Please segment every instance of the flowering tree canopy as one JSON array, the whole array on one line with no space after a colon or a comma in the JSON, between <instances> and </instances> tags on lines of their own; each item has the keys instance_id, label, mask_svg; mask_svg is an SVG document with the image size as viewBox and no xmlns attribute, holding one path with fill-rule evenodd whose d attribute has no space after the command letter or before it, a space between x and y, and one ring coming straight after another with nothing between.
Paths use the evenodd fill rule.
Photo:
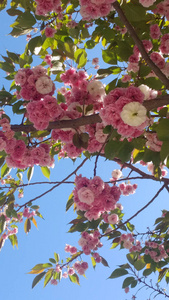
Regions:
<instances>
[{"instance_id":1,"label":"flowering tree canopy","mask_svg":"<svg viewBox=\"0 0 169 300\"><path fill-rule=\"evenodd\" d=\"M93 266L101 262L108 267L108 262L99 253L99 248L103 246L104 239L109 238L113 248L127 249L126 262L110 274L110 279L125 276L122 288L127 292L141 284L153 290L157 294L169 298L169 294L159 285L154 286L145 281L154 271L157 275L157 281L164 279L169 283L169 212L165 208L155 221L155 226L142 234L138 233L131 221L154 201L165 188L169 192L169 178L166 177L169 166L169 98L168 94L169 84L169 0L138 0L126 1L104 0L28 0L24 1L13 0L5 12L10 16L15 17L10 35L17 38L26 34L26 44L24 53L15 53L7 50L0 64L0 68L7 73L5 78L10 82L9 92L3 87L0 93L0 164L1 168L0 217L0 248L5 247L5 241L9 239L13 246L17 246L18 224L24 221L24 229L27 234L33 224L37 227L37 217L41 217L38 199L59 186L67 182L72 176L74 185L66 206L66 210L74 208L77 217L71 221L70 232L79 232L78 247L66 244L65 250L68 254L67 260L63 263L56 252L49 263L37 264L29 273L35 275L32 285L33 288L43 277L45 286L49 283L57 285L62 278L68 278L75 283L79 283L79 276L84 275L88 267L85 256L91 256ZM74 161L79 157L83 158L81 164L70 174L59 182L54 182L52 188L27 202L21 199L24 195L24 186L30 185L35 165L40 167L45 177L50 178L50 168L54 166L56 156L60 159L70 158ZM122 197L135 193L137 188L136 179L150 179L157 182L158 190L152 199L126 220L120 200ZM106 182L96 173L100 156L117 164L117 168L112 171L112 177ZM83 177L83 166L92 156L95 160L93 178ZM0 10L6 9L7 0L0 3ZM28 183L23 183L22 175L26 171ZM102 68L98 65L108 64L106 68ZM124 169L128 170L127 177L123 173ZM142 166L147 166L148 174ZM102 53L98 58L96 52Z\"/></svg>"}]
</instances>

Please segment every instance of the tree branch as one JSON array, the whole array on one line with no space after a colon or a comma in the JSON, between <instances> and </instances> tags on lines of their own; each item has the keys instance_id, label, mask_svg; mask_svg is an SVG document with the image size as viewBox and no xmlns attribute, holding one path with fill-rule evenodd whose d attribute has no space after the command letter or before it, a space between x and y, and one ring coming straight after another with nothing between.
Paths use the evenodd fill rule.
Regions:
<instances>
[{"instance_id":1,"label":"tree branch","mask_svg":"<svg viewBox=\"0 0 169 300\"><path fill-rule=\"evenodd\" d=\"M50 122L48 128L45 130L50 131L53 129L72 128L77 128L81 126L90 124L101 123L102 121L102 120L98 114L92 114L94 115L84 116L80 117L80 118L69 120L60 120L52 122ZM11 125L11 129L16 132L18 132L23 131L28 133L32 131L36 131L38 130L34 128L32 124L30 125L24 125L20 124L22 125Z\"/></svg>"},{"instance_id":2,"label":"tree branch","mask_svg":"<svg viewBox=\"0 0 169 300\"><path fill-rule=\"evenodd\" d=\"M71 120L60 120L52 122L50 122L48 128L45 130L50 131L53 129L71 128L75 128L74 129L84 125L88 125L93 124L100 123L103 121L102 120L99 115L100 114L94 114L87 116L83 116L79 118ZM163 95L165 96L161 96L155 99L144 101L144 103L143 104L148 111L165 105L169 104L169 95ZM36 131L38 130L34 128L33 124L29 125L25 125L21 124L20 125L14 124L16 125L11 125L11 130L15 131L13 132L18 132L22 131L27 133Z\"/></svg>"},{"instance_id":3,"label":"tree branch","mask_svg":"<svg viewBox=\"0 0 169 300\"><path fill-rule=\"evenodd\" d=\"M63 183L69 178L73 175L76 174L76 173L84 164L88 159L89 158L85 158L79 166L71 173L65 178L62 181L55 185L51 188L45 192L34 198L30 200L23 204L24 205L19 206L19 209L16 211L18 211L23 207L32 202L42 197L47 194L53 190L57 187L61 185Z\"/></svg>"},{"instance_id":4,"label":"tree branch","mask_svg":"<svg viewBox=\"0 0 169 300\"><path fill-rule=\"evenodd\" d=\"M148 64L150 68L154 71L157 76L166 87L169 88L169 81L168 79L162 72L153 62L148 55L144 48L143 44L137 35L134 29L130 23L129 22L121 8L119 3L117 1L112 4L116 11L117 11L120 18L122 22L123 22L127 29L134 41L142 55L142 56Z\"/></svg>"}]
</instances>

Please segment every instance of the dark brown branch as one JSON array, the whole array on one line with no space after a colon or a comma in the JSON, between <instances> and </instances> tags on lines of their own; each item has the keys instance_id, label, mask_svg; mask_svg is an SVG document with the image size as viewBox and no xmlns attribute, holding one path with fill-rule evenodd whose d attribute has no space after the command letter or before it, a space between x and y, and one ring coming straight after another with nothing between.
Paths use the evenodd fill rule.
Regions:
<instances>
[{"instance_id":1,"label":"dark brown branch","mask_svg":"<svg viewBox=\"0 0 169 300\"><path fill-rule=\"evenodd\" d=\"M168 88L169 88L169 81L167 78L161 71L153 62L145 50L143 44L137 35L134 29L130 23L129 22L121 8L119 3L117 1L113 3L113 6L117 12L121 21L123 22L127 29L129 33L133 39L143 57L149 66L154 72L164 85Z\"/></svg>"},{"instance_id":2,"label":"dark brown branch","mask_svg":"<svg viewBox=\"0 0 169 300\"><path fill-rule=\"evenodd\" d=\"M137 281L143 284L148 288L152 289L153 291L158 293L154 298L159 294L160 294L168 298L169 298L169 295L164 291L160 288L159 288L157 284L157 288L153 287L152 283L151 285L146 282L144 277L144 279L143 279L138 276L138 274L135 269L132 268L130 264L130 269L133 273L136 278Z\"/></svg>"},{"instance_id":3,"label":"dark brown branch","mask_svg":"<svg viewBox=\"0 0 169 300\"><path fill-rule=\"evenodd\" d=\"M120 159L116 158L115 158L112 160L121 165L123 164L125 167L129 168L135 172L139 174L145 179L151 179L155 181L159 181L164 182L166 186L169 185L169 179L167 178L163 178L165 177L160 178L160 179L155 177L152 175L150 175L142 171L131 164L129 163L122 163Z\"/></svg>"},{"instance_id":4,"label":"dark brown branch","mask_svg":"<svg viewBox=\"0 0 169 300\"><path fill-rule=\"evenodd\" d=\"M144 206L139 210L132 216L126 221L117 227L119 228L123 225L124 225L129 222L134 218L145 209L154 201L165 187L165 183L158 191L152 199Z\"/></svg>"},{"instance_id":5,"label":"dark brown branch","mask_svg":"<svg viewBox=\"0 0 169 300\"><path fill-rule=\"evenodd\" d=\"M169 104L169 95L164 95L162 96L161 96L151 100L148 100L144 101L143 105L144 105L147 110L150 111L153 109L155 109L162 106L167 105Z\"/></svg>"},{"instance_id":6,"label":"dark brown branch","mask_svg":"<svg viewBox=\"0 0 169 300\"><path fill-rule=\"evenodd\" d=\"M107 236L111 233L115 232L116 231L124 225L131 221L134 218L145 209L156 199L165 187L166 184L164 184L158 191L152 199L144 206L133 215L124 222L118 225L116 228L109 232L102 235L101 237Z\"/></svg>"},{"instance_id":7,"label":"dark brown branch","mask_svg":"<svg viewBox=\"0 0 169 300\"><path fill-rule=\"evenodd\" d=\"M84 125L99 123L103 122L98 114L92 114L94 115L84 116L83 116L79 118L71 120L63 120L52 122L51 121L47 129L49 131L53 129L70 128L74 128L74 129ZM16 132L24 131L25 132L37 131L38 130L34 128L33 125L11 125L11 129Z\"/></svg>"},{"instance_id":8,"label":"dark brown branch","mask_svg":"<svg viewBox=\"0 0 169 300\"><path fill-rule=\"evenodd\" d=\"M50 122L48 128L45 130L50 131L53 129L70 128L74 128L74 129L84 125L88 125L93 124L100 123L103 121L102 120L99 115L100 114L94 114L87 116L83 116L79 118L71 120L63 120L52 122ZM143 105L145 106L148 111L162 106L165 105L169 104L169 95L163 95L165 96L161 96L155 99L144 101ZM16 132L21 132L19 131L28 132L26 133L37 131L33 126L34 125L25 125L22 124L18 125L11 125L11 129Z\"/></svg>"}]
</instances>

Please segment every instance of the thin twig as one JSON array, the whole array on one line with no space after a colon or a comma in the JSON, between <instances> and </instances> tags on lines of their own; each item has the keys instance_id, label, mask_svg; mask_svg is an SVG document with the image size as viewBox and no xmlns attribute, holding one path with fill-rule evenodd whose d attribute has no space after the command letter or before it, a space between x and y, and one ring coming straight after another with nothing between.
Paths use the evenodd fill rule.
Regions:
<instances>
[{"instance_id":1,"label":"thin twig","mask_svg":"<svg viewBox=\"0 0 169 300\"><path fill-rule=\"evenodd\" d=\"M27 205L27 204L32 202L42 197L47 194L53 190L57 187L61 185L63 183L69 178L73 175L76 174L76 173L84 164L88 159L89 158L85 158L79 166L70 174L60 182L52 187L52 188L48 190L36 197L28 201L24 204L18 207L20 208L16 211L20 210L23 207Z\"/></svg>"},{"instance_id":2,"label":"thin twig","mask_svg":"<svg viewBox=\"0 0 169 300\"><path fill-rule=\"evenodd\" d=\"M120 224L114 229L111 231L107 233L102 235L101 237L109 235L109 234L114 232L116 231L124 225L130 221L134 218L146 208L154 201L165 187L165 183L158 191L152 199L144 206L133 215L124 222Z\"/></svg>"}]
</instances>

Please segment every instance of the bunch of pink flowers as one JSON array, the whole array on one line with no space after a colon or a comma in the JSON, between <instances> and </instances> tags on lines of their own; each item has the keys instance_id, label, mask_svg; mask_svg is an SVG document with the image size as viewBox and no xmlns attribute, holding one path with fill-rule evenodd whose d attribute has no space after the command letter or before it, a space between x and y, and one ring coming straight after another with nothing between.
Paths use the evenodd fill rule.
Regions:
<instances>
[{"instance_id":1,"label":"bunch of pink flowers","mask_svg":"<svg viewBox=\"0 0 169 300\"><path fill-rule=\"evenodd\" d=\"M145 112L143 118L139 118L139 124L135 125L131 124L132 119L137 121L137 117L139 116L139 110L143 108L142 104L144 100L144 95L138 87L131 86L127 88L117 88L109 92L109 93L104 99L104 106L100 113L104 125L111 125L116 128L118 133L124 137L130 137L135 138L139 136L143 133L143 129L145 128L147 124L148 118L146 118L146 114ZM139 107L132 111L132 107L130 113L127 113L128 118L130 114L129 123L127 123L122 118L122 112L124 112L127 105L135 103Z\"/></svg>"},{"instance_id":2,"label":"bunch of pink flowers","mask_svg":"<svg viewBox=\"0 0 169 300\"><path fill-rule=\"evenodd\" d=\"M76 210L80 210L85 212L84 216L89 220L91 221L92 219L96 220L101 217L100 216L106 212L109 212L113 210L117 207L117 203L119 199L121 194L120 190L117 186L113 186L111 187L106 183L104 183L102 179L98 176L96 176L92 179L89 179L80 175L75 177L75 182L76 186L73 192L74 194L74 201L76 204ZM118 218L117 221L118 223Z\"/></svg>"},{"instance_id":3,"label":"bunch of pink flowers","mask_svg":"<svg viewBox=\"0 0 169 300\"><path fill-rule=\"evenodd\" d=\"M27 101L37 101L39 100L46 95L53 95L55 90L55 86L53 82L47 74L47 70L41 66L40 65L30 69L31 68L24 69L20 69L15 76L15 83L21 87L21 89L18 95L18 97L22 98Z\"/></svg>"},{"instance_id":4,"label":"bunch of pink flowers","mask_svg":"<svg viewBox=\"0 0 169 300\"><path fill-rule=\"evenodd\" d=\"M106 16L111 12L112 8L111 4L115 2L115 0L98 0L100 1L94 0L79 0L80 6L81 6L80 11L81 15L84 21L85 20L89 21L92 19L98 19L98 18Z\"/></svg>"}]
</instances>

